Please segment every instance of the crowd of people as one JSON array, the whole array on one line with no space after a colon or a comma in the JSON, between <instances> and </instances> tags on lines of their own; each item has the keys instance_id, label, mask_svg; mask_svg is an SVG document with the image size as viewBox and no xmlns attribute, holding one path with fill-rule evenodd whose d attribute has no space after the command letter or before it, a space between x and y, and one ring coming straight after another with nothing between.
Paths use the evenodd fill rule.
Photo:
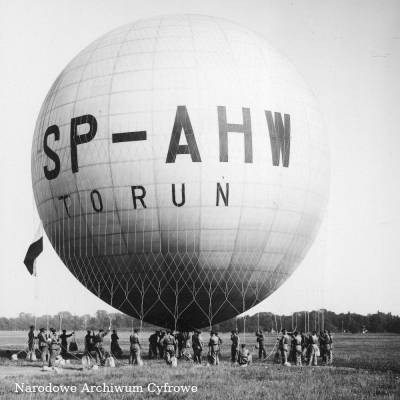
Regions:
<instances>
[{"instance_id":1,"label":"crowd of people","mask_svg":"<svg viewBox=\"0 0 400 400\"><path fill-rule=\"evenodd\" d=\"M207 350L206 360L208 365L219 365L221 355L222 341L218 333L212 330L208 339L204 342L201 337L201 331L195 329L192 335L188 332L174 332L170 330L157 330L149 336L149 359L164 359L167 364L173 366L177 365L178 359L191 360L196 364L202 365L203 359L203 349ZM333 336L327 329L318 333L314 331L308 334L296 330L290 333L284 328L277 338L276 344L272 352L275 362L280 363L285 366L293 364L297 366L308 365L317 366L320 356L323 364L330 366L333 362ZM36 336L33 325L31 326L28 335L28 359L35 360L35 348L39 350L43 366L53 367L57 358L66 359L78 350L74 332L68 333L65 329L58 333L53 327L48 330L41 328ZM82 362L88 365L104 366L108 359L113 367L114 360L122 358L123 352L119 344L119 337L116 330L112 330L111 337L110 351L106 351L104 344L104 338L112 329L107 330L99 329L97 333L92 330L88 330L84 338L84 351L82 357ZM263 361L268 358L265 346L265 334L260 330L255 333L256 339L256 346L250 347L241 342L239 331L236 329L231 331L230 362L242 366L249 366L253 360L253 350L257 350L259 360ZM129 337L129 364L138 365L143 365L142 354L142 347L138 329L134 329ZM68 346L68 340L71 336L72 338Z\"/></svg>"},{"instance_id":2,"label":"crowd of people","mask_svg":"<svg viewBox=\"0 0 400 400\"><path fill-rule=\"evenodd\" d=\"M43 367L48 364L49 367L54 367L56 358L59 356L66 359L68 352L68 343L67 338L73 336L74 332L67 334L65 329L59 335L53 327L48 330L44 328L40 328L39 332L35 336L34 326L30 326L30 329L28 333L28 349L27 358L31 360L36 360L35 344L35 340L37 340L37 347L39 351L43 366ZM69 351L73 351L77 348L75 340L70 343Z\"/></svg>"},{"instance_id":3,"label":"crowd of people","mask_svg":"<svg viewBox=\"0 0 400 400\"><path fill-rule=\"evenodd\" d=\"M318 366L318 358L321 357L322 363L326 365L332 365L333 361L333 337L330 331L326 330L318 332L313 331L308 335L300 331L289 332L284 328L281 335L278 340L278 350L275 354L275 358L278 362L279 358L280 358L282 364L286 366L292 363L298 366L307 365ZM259 349L261 355L261 346Z\"/></svg>"}]
</instances>

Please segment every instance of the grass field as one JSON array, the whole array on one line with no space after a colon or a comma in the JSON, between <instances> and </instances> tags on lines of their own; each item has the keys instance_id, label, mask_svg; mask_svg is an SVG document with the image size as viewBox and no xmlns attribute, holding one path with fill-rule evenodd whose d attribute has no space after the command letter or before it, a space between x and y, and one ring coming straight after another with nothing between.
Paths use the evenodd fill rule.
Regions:
<instances>
[{"instance_id":1,"label":"grass field","mask_svg":"<svg viewBox=\"0 0 400 400\"><path fill-rule=\"evenodd\" d=\"M159 398L226 399L366 399L400 399L400 335L335 335L334 367L285 367L273 364L272 358L266 362L259 362L255 354L255 362L250 367L244 368L229 365L229 334L223 334L222 362L219 367L195 366L190 362L180 361L177 368L168 368L162 360L146 360L142 368L128 366L126 357L118 362L117 368L102 368L98 370L82 371L80 361L72 358L71 364L59 373L41 371L39 362L33 363L22 360L12 362L6 357L13 351L25 348L26 332L0 332L0 399L41 399L45 396L50 399L106 399ZM78 393L53 393L49 394L37 393L14 393L16 383L29 385L75 385ZM133 393L98 393L78 392L86 385L102 385L104 381L108 385L132 385L143 388L143 392ZM147 385L152 382L160 386L167 382L173 386L197 386L197 392L181 393L162 393L158 395L147 390ZM126 356L128 352L128 332L119 332L121 346ZM275 336L268 336L266 342L267 352L272 351L276 340ZM149 332L142 334L143 353L147 354ZM255 344L254 334L248 334L245 341L251 346ZM82 349L83 333L79 332L77 336L78 346ZM208 334L202 333L203 341L207 340ZM152 385L150 390L157 389Z\"/></svg>"}]
</instances>

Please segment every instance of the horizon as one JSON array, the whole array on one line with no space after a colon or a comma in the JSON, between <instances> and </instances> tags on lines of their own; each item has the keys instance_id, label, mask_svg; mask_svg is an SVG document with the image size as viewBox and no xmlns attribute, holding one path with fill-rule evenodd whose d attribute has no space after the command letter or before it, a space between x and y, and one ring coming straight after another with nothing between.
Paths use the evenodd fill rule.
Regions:
<instances>
[{"instance_id":1,"label":"horizon","mask_svg":"<svg viewBox=\"0 0 400 400\"><path fill-rule=\"evenodd\" d=\"M233 319L242 319L245 317L251 317L263 314L267 314L284 317L289 317L296 314L309 313L333 313L336 315L344 315L353 314L363 316L377 315L380 314L391 315L394 317L400 317L400 314L394 314L390 312L383 312L379 310L373 312L361 313L350 311L340 312L336 312L333 310L321 308L320 309L300 310L294 311L290 313L279 314L269 311L260 311L252 313L251 314L246 312L235 317L223 321L219 323L223 323ZM96 318L96 312L105 312L109 315L115 315L119 314L135 320L140 322L140 319L130 316L120 311L116 310L109 312L103 309L99 309L91 313L75 314L67 310L59 311L54 314L45 314L37 315L22 311L17 314L13 316L8 317L0 314L0 318L12 319L19 318L22 313L30 317L37 318L35 319L46 317L59 317L60 314L67 313L71 314L72 317L81 317L88 316ZM150 324L152 323L145 322L143 319L143 323Z\"/></svg>"}]
</instances>

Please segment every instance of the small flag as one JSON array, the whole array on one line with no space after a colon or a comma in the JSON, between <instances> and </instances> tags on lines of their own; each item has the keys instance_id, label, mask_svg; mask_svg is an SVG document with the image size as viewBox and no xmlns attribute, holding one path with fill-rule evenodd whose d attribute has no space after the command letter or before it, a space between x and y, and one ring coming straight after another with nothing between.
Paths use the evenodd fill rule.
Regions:
<instances>
[{"instance_id":1,"label":"small flag","mask_svg":"<svg viewBox=\"0 0 400 400\"><path fill-rule=\"evenodd\" d=\"M38 256L42 253L43 249L43 237L41 233L41 229L39 227L38 233L36 236L35 240L29 247L24 260L24 263L27 269L30 274L36 276L35 262Z\"/></svg>"}]
</instances>

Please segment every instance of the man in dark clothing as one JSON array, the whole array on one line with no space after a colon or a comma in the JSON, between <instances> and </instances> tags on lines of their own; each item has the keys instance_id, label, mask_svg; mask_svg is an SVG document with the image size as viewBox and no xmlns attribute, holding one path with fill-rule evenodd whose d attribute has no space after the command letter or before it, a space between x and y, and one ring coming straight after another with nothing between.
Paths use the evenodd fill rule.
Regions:
<instances>
[{"instance_id":1,"label":"man in dark clothing","mask_svg":"<svg viewBox=\"0 0 400 400\"><path fill-rule=\"evenodd\" d=\"M219 336L218 332L215 332L216 337L217 335L218 341L218 360L217 364L218 366L221 356L222 340Z\"/></svg>"},{"instance_id":2,"label":"man in dark clothing","mask_svg":"<svg viewBox=\"0 0 400 400\"><path fill-rule=\"evenodd\" d=\"M111 344L110 349L113 356L118 358L122 356L122 350L119 345L119 338L115 329L111 335Z\"/></svg>"},{"instance_id":3,"label":"man in dark clothing","mask_svg":"<svg viewBox=\"0 0 400 400\"><path fill-rule=\"evenodd\" d=\"M36 360L34 345L35 336L34 331L34 326L30 326L30 329L28 333L28 355L27 359L28 359L31 361Z\"/></svg>"},{"instance_id":4,"label":"man in dark clothing","mask_svg":"<svg viewBox=\"0 0 400 400\"><path fill-rule=\"evenodd\" d=\"M258 346L258 355L259 359L266 358L266 353L264 345L264 336L262 331L260 329L256 334Z\"/></svg>"},{"instance_id":5,"label":"man in dark clothing","mask_svg":"<svg viewBox=\"0 0 400 400\"><path fill-rule=\"evenodd\" d=\"M157 346L160 359L163 359L164 357L164 353L163 340L165 335L165 331L163 330L161 331L159 331L158 341Z\"/></svg>"},{"instance_id":6,"label":"man in dark clothing","mask_svg":"<svg viewBox=\"0 0 400 400\"><path fill-rule=\"evenodd\" d=\"M294 339L295 335L297 335L297 332L293 332L288 333L289 336L291 341L290 346L288 358L288 361L294 363L296 360L296 343Z\"/></svg>"},{"instance_id":7,"label":"man in dark clothing","mask_svg":"<svg viewBox=\"0 0 400 400\"><path fill-rule=\"evenodd\" d=\"M87 334L86 334L84 339L85 341L85 353L86 355L90 354L91 351L93 351L93 347L94 333L89 330L87 330Z\"/></svg>"},{"instance_id":8,"label":"man in dark clothing","mask_svg":"<svg viewBox=\"0 0 400 400\"><path fill-rule=\"evenodd\" d=\"M60 354L64 360L67 356L68 347L67 338L72 336L74 333L73 331L71 334L67 334L66 331L67 330L62 330L62 334L59 337L61 341L61 350Z\"/></svg>"},{"instance_id":9,"label":"man in dark clothing","mask_svg":"<svg viewBox=\"0 0 400 400\"><path fill-rule=\"evenodd\" d=\"M331 352L331 337L327 330L324 330L324 332L321 332L320 337L320 342L319 340L320 346L320 350L322 358L322 362L328 365L330 364Z\"/></svg>"},{"instance_id":10,"label":"man in dark clothing","mask_svg":"<svg viewBox=\"0 0 400 400\"><path fill-rule=\"evenodd\" d=\"M38 335L38 342L40 353L41 353L42 367L44 367L49 355L48 345L48 341L49 337L44 328L40 328L40 331Z\"/></svg>"},{"instance_id":11,"label":"man in dark clothing","mask_svg":"<svg viewBox=\"0 0 400 400\"><path fill-rule=\"evenodd\" d=\"M239 338L238 332L237 330L233 330L232 332L231 330L231 342L232 340L231 348L231 362L234 363L238 362L239 347L239 343L240 339Z\"/></svg>"},{"instance_id":12,"label":"man in dark clothing","mask_svg":"<svg viewBox=\"0 0 400 400\"><path fill-rule=\"evenodd\" d=\"M186 343L185 336L183 332L179 332L176 334L177 348L178 348L177 353L177 357L178 359L182 357L184 348L185 348Z\"/></svg>"},{"instance_id":13,"label":"man in dark clothing","mask_svg":"<svg viewBox=\"0 0 400 400\"><path fill-rule=\"evenodd\" d=\"M306 334L302 331L301 334L301 338L302 338L301 342L302 354L302 363L306 363L308 362L309 344L308 338Z\"/></svg>"},{"instance_id":14,"label":"man in dark clothing","mask_svg":"<svg viewBox=\"0 0 400 400\"><path fill-rule=\"evenodd\" d=\"M325 364L326 362L326 341L327 343L325 332L321 331L320 331L318 336L318 340L320 352L320 356L322 357L322 363Z\"/></svg>"},{"instance_id":15,"label":"man in dark clothing","mask_svg":"<svg viewBox=\"0 0 400 400\"><path fill-rule=\"evenodd\" d=\"M201 332L199 330L195 330L193 335L192 336L192 345L194 356L193 355L194 360L194 364L195 363L201 364L202 360L201 359L202 347L200 339L200 336L199 336Z\"/></svg>"},{"instance_id":16,"label":"man in dark clothing","mask_svg":"<svg viewBox=\"0 0 400 400\"><path fill-rule=\"evenodd\" d=\"M327 334L327 363L328 365L332 365L333 363L333 337L330 331L328 329Z\"/></svg>"},{"instance_id":17,"label":"man in dark clothing","mask_svg":"<svg viewBox=\"0 0 400 400\"><path fill-rule=\"evenodd\" d=\"M159 336L159 331L155 331L149 338L149 358L152 359L157 359L157 351Z\"/></svg>"}]
</instances>

